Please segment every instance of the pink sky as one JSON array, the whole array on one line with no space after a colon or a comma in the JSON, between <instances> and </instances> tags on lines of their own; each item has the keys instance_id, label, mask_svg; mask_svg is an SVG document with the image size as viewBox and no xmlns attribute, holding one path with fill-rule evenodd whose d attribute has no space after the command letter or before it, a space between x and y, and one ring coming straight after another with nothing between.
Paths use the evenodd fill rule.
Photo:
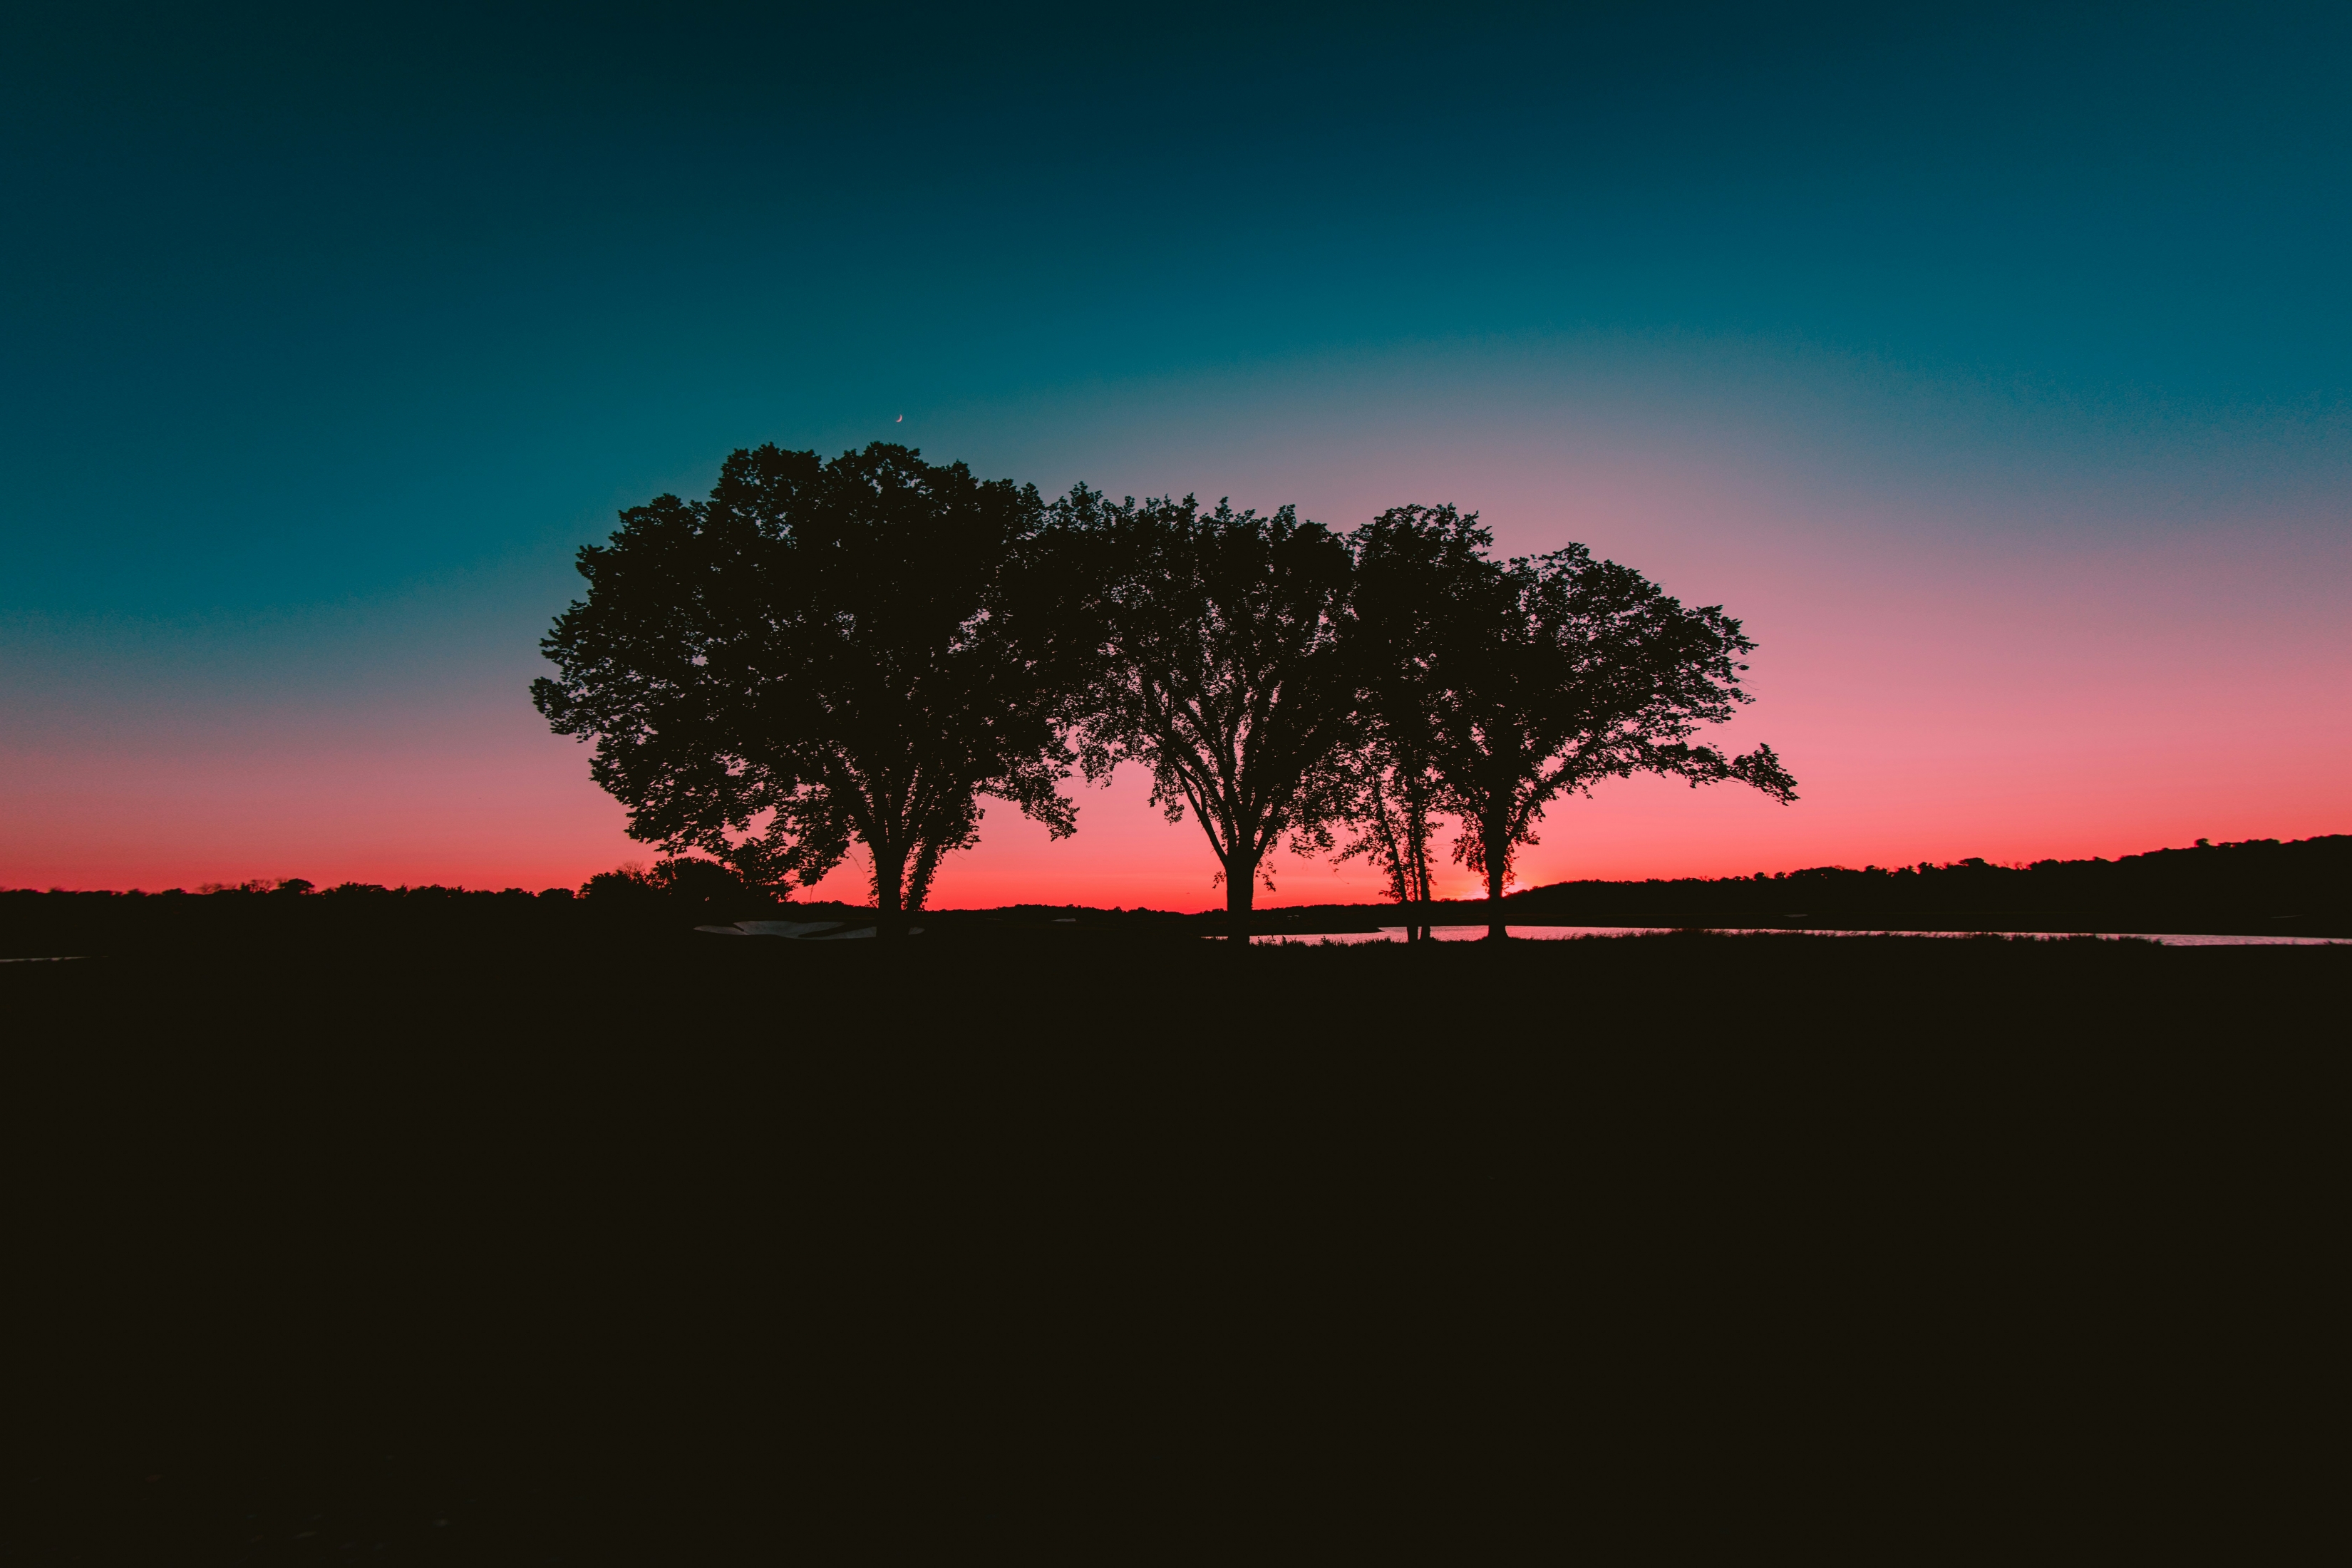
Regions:
<instances>
[{"instance_id":1,"label":"pink sky","mask_svg":"<svg viewBox=\"0 0 2352 1568\"><path fill-rule=\"evenodd\" d=\"M1719 742L1771 742L1800 781L1801 800L1783 808L1746 791L1626 780L1554 808L1518 880L1742 874L1811 865L2116 856L2172 844L2352 830L2352 542L2340 497L2232 456L2050 444L1969 425L1965 396L1894 398L1859 374L1787 375L1744 399L1580 385L1538 397L1489 376L1474 384L1384 365L1239 374L1222 383L1072 392L1060 405L930 411L924 447L1058 488L1081 476L1116 492L1191 489L1350 526L1388 503L1449 500L1483 511L1507 552L1584 542L1645 572L1688 603L1724 603L1761 645L1749 680L1759 700ZM160 887L261 876L539 889L656 853L625 837L622 810L588 783L584 749L548 734L525 698L538 632L575 585L557 550L365 603L292 613L268 625L17 628L18 696L0 743L0 886ZM1079 835L1057 845L1006 805L990 808L981 845L942 870L933 901L945 908L1028 901L1198 909L1222 901L1198 827L1163 823L1132 773L1081 799ZM1369 871L1280 857L1269 904L1377 898ZM862 897L855 864L826 879L821 896ZM1469 893L1470 878L1448 867L1445 891ZM649 484L707 485L708 470ZM576 538L610 525L584 513Z\"/></svg>"}]
</instances>

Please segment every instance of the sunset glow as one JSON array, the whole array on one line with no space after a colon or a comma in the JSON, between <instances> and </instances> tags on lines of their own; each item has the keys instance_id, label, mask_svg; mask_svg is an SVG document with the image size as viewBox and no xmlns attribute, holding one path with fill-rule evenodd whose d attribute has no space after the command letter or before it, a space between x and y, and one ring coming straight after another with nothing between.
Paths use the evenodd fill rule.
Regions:
<instances>
[{"instance_id":1,"label":"sunset glow","mask_svg":"<svg viewBox=\"0 0 2352 1568\"><path fill-rule=\"evenodd\" d=\"M1343 531L1407 500L1477 510L1507 554L1586 542L1692 604L1723 604L1759 644L1729 748L1769 741L1800 782L1796 804L1639 778L1554 808L1517 881L1742 874L1813 865L2080 857L2352 828L2352 324L2341 282L2346 138L2266 89L2261 111L2169 99L2162 59L2204 58L2212 40L2151 33L2117 70L2095 30L2038 33L2034 58L2077 64L2081 91L2017 88L1999 125L1961 112L2014 55L1891 28L1641 67L1591 103L1555 98L1533 76L1446 121L1370 116L1361 79L1289 81L1356 139L1122 130L1136 186L1016 118L958 120L908 87L889 157L788 115L743 139L696 117L709 94L656 72L646 126L566 119L522 49L506 65L580 170L614 144L651 149L590 202L533 174L530 126L486 118L446 143L327 103L289 100L277 141L217 129L214 161L166 191L143 162L181 135L162 77L124 100L39 99L62 124L111 112L117 141L40 196L10 298L47 301L11 338L7 580L0 589L0 886L156 888L253 877L547 888L654 854L528 702L540 635L579 588L570 554L656 492L702 493L728 450L765 440L831 453L878 437L1039 486L1285 504ZM1060 844L1003 805L939 878L934 903L1205 907L1222 900L1198 826L1164 821L1132 773L1078 798L1080 831ZM1166 200L1186 235L1156 256L1005 216L1101 209L1106 231ZM91 260L132 198L182 215L181 255L105 268ZM1372 871L1280 855L1266 905L1377 898ZM379 183L364 203L324 204L285 146L320 138ZM814 158L855 174L816 190L753 177ZM1363 79L1404 80L1418 65L1335 40ZM1433 34L1427 68L1519 69ZM2279 72L2325 53L2235 42ZM812 896L863 897L856 857ZM2278 187L2230 174L2288 150Z\"/></svg>"}]
</instances>

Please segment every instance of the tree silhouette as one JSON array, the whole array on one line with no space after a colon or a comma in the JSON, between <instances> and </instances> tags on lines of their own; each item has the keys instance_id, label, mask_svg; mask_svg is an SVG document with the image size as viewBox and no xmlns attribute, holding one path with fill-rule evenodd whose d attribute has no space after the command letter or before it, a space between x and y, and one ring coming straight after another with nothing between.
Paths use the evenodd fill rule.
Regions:
<instances>
[{"instance_id":1,"label":"tree silhouette","mask_svg":"<svg viewBox=\"0 0 2352 1568\"><path fill-rule=\"evenodd\" d=\"M1342 816L1354 835L1338 858L1365 858L1381 868L1392 898L1407 907L1407 941L1425 940L1425 918L1410 906L1430 902L1433 821L1441 788L1436 768L1438 725L1446 697L1438 650L1465 615L1475 615L1497 568L1483 553L1493 541L1474 513L1465 518L1454 506L1391 508L1349 536L1357 562L1344 637L1358 704L1357 743L1343 754Z\"/></svg>"},{"instance_id":2,"label":"tree silhouette","mask_svg":"<svg viewBox=\"0 0 2352 1568\"><path fill-rule=\"evenodd\" d=\"M1114 501L1079 486L1055 509L1098 586L1094 630L1107 665L1091 702L1086 770L1098 779L1122 760L1139 761L1151 772L1154 801L1174 823L1190 808L1217 855L1227 893L1228 941L1245 942L1254 893L1268 854L1286 835L1299 847L1328 847L1335 755L1350 729L1353 694L1338 637L1351 571L1349 549L1335 534L1285 507L1269 518L1221 504L1204 515L1193 498Z\"/></svg>"},{"instance_id":3,"label":"tree silhouette","mask_svg":"<svg viewBox=\"0 0 2352 1568\"><path fill-rule=\"evenodd\" d=\"M1516 851L1537 841L1532 829L1547 804L1567 791L1585 791L1604 778L1650 773L1683 777L1694 785L1730 779L1748 784L1784 802L1794 800L1795 784L1768 745L1736 759L1687 741L1700 724L1727 720L1749 697L1738 688L1739 658L1755 646L1717 605L1688 610L1631 568L1594 559L1583 545L1514 561L1488 576L1484 591L1433 646L1445 698L1435 710L1433 761L1441 805L1463 819L1454 857L1487 880L1491 939L1507 935L1501 900Z\"/></svg>"},{"instance_id":4,"label":"tree silhouette","mask_svg":"<svg viewBox=\"0 0 2352 1568\"><path fill-rule=\"evenodd\" d=\"M773 901L771 894L748 883L739 872L712 860L687 856L661 859L649 868L628 862L613 870L592 875L578 891L578 896L596 902L668 906L702 910L751 910Z\"/></svg>"},{"instance_id":5,"label":"tree silhouette","mask_svg":"<svg viewBox=\"0 0 2352 1568\"><path fill-rule=\"evenodd\" d=\"M769 446L733 454L707 502L666 496L625 512L610 544L582 549L578 565L591 590L559 618L542 646L561 673L533 683L533 699L557 732L593 739L593 778L629 807L631 836L677 853L698 849L764 885L814 882L840 862L853 839L866 846L885 935L922 903L943 856L975 842L982 792L1011 801L1061 837L1075 828L1074 806L1055 789L1074 759L1063 738L1089 646L1064 634L1084 619L1068 613L1057 554L1043 546L1044 509L1034 488L976 480L964 465L931 466L908 447L878 443L831 461Z\"/></svg>"}]
</instances>

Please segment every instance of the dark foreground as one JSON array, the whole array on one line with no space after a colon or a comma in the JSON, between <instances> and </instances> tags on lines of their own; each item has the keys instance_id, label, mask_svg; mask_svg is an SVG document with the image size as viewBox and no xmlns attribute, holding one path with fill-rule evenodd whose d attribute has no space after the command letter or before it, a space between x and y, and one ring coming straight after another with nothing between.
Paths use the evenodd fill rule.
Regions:
<instances>
[{"instance_id":1,"label":"dark foreground","mask_svg":"<svg viewBox=\"0 0 2352 1568\"><path fill-rule=\"evenodd\" d=\"M2152 1529L2182 1546L2267 1556L2310 1524L2335 1460L2305 1433L2336 1409L2347 951L1790 937L1245 951L1066 933L1016 940L807 946L704 939L562 947L253 950L0 967L13 1165L10 1342L26 1562L720 1562L997 1554L1202 1560L1264 1547L1318 1555L1364 1531L1431 1557L1575 1551L1670 1556L1786 1542L1847 1556L2038 1544L2073 1556Z\"/></svg>"}]
</instances>

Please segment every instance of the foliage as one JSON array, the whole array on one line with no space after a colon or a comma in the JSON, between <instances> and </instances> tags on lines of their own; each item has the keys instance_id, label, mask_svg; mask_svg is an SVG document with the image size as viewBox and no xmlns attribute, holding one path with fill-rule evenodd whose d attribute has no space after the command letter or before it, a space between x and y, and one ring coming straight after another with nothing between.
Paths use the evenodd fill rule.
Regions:
<instances>
[{"instance_id":1,"label":"foliage","mask_svg":"<svg viewBox=\"0 0 2352 1568\"><path fill-rule=\"evenodd\" d=\"M1587 792L1601 780L1640 773L1670 774L1696 784L1738 779L1787 803L1796 786L1768 745L1734 759L1688 740L1701 724L1726 721L1750 697L1739 689L1740 658L1755 647L1720 606L1686 609L1636 572L1573 545L1548 555L1514 559L1489 578L1475 606L1466 606L1433 650L1444 696L1434 710L1434 763L1441 801L1465 826L1454 847L1455 858L1484 876L1497 910L1516 851L1537 841L1532 829L1547 805L1566 792Z\"/></svg>"},{"instance_id":2,"label":"foliage","mask_svg":"<svg viewBox=\"0 0 2352 1568\"><path fill-rule=\"evenodd\" d=\"M1435 765L1438 716L1446 698L1437 652L1448 632L1477 605L1495 568L1483 553L1493 541L1474 512L1465 518L1453 505L1391 508L1350 536L1356 563L1344 638L1357 705L1356 744L1342 754L1340 815L1353 834L1338 858L1366 858L1381 869L1393 900L1407 904L1430 902L1432 847L1440 781ZM1418 940L1424 929L1418 921L1408 925L1409 938Z\"/></svg>"},{"instance_id":3,"label":"foliage","mask_svg":"<svg viewBox=\"0 0 2352 1568\"><path fill-rule=\"evenodd\" d=\"M1350 575L1349 551L1336 535L1286 506L1268 518L1220 504L1204 514L1194 498L1111 500L1081 486L1055 505L1055 521L1078 572L1094 582L1091 626L1104 661L1087 706L1087 773L1099 779L1121 760L1140 763L1153 778L1152 799L1174 823L1189 809L1213 847L1234 918L1245 916L1269 853L1286 835L1297 847L1328 847L1337 803L1333 761L1350 731L1353 693L1339 637Z\"/></svg>"},{"instance_id":4,"label":"foliage","mask_svg":"<svg viewBox=\"0 0 2352 1568\"><path fill-rule=\"evenodd\" d=\"M761 884L814 883L842 861L853 839L871 852L874 895L887 922L922 904L943 856L976 841L981 793L1010 801L1061 837L1075 828L1074 807L1055 789L1073 761L1064 737L1085 644L1065 634L1083 623L1058 605L1035 489L974 479L965 465L929 466L912 448L878 443L831 461L771 446L733 454L707 502L666 496L625 512L610 543L580 551L589 596L571 605L542 645L560 674L534 683L533 699L556 731L594 742L593 779L628 806L632 836L677 854L696 850Z\"/></svg>"},{"instance_id":5,"label":"foliage","mask_svg":"<svg viewBox=\"0 0 2352 1568\"><path fill-rule=\"evenodd\" d=\"M713 866L758 886L814 882L864 843L886 928L924 902L943 856L976 841L982 794L1011 801L1060 837L1075 829L1075 809L1057 786L1075 766L1097 782L1123 761L1141 763L1170 821L1192 814L1216 855L1236 935L1276 845L1358 855L1377 864L1399 902L1428 903L1435 816L1461 818L1454 853L1499 894L1547 805L1563 794L1639 771L1746 783L1788 801L1795 787L1769 746L1732 758L1690 737L1735 712L1749 640L1718 605L1688 610L1632 570L1571 548L1497 565L1487 531L1452 506L1391 508L1345 541L1286 507L1268 516L1167 498L1111 500L1081 485L1047 509L1034 492L881 443L824 464L812 452L737 451L706 502L665 496L625 512L610 543L580 552L589 595L561 616L543 645L560 672L532 689L554 729L594 742L592 775L629 807L631 834L670 852L666 866ZM599 878L583 893L629 896Z\"/></svg>"},{"instance_id":6,"label":"foliage","mask_svg":"<svg viewBox=\"0 0 2352 1568\"><path fill-rule=\"evenodd\" d=\"M661 859L649 868L635 863L625 863L614 870L592 875L578 891L581 898L608 901L663 901L696 907L724 905L759 905L772 901L769 895L728 866L706 858L679 857Z\"/></svg>"}]
</instances>

